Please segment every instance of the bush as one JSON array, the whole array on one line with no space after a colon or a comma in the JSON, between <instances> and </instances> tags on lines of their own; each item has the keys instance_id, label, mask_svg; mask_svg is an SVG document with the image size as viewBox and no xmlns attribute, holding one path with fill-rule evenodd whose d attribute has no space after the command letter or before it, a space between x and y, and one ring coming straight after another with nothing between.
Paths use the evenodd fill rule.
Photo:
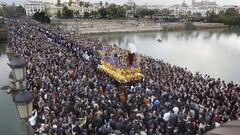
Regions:
<instances>
[{"instance_id":1,"label":"bush","mask_svg":"<svg viewBox=\"0 0 240 135\"><path fill-rule=\"evenodd\" d=\"M40 22L45 23L51 23L51 21L49 17L47 16L45 12L37 12L32 16L32 20L33 19Z\"/></svg>"}]
</instances>

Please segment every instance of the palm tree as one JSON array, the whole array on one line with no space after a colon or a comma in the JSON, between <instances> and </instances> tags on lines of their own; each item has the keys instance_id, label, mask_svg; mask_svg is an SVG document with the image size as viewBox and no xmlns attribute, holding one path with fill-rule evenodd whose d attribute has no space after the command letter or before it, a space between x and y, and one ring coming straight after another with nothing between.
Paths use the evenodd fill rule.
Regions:
<instances>
[{"instance_id":1,"label":"palm tree","mask_svg":"<svg viewBox=\"0 0 240 135\"><path fill-rule=\"evenodd\" d=\"M61 0L57 0L57 6L60 6L61 2Z\"/></svg>"},{"instance_id":2,"label":"palm tree","mask_svg":"<svg viewBox=\"0 0 240 135\"><path fill-rule=\"evenodd\" d=\"M71 6L73 2L71 1L73 0L69 0L69 1L68 5Z\"/></svg>"},{"instance_id":3,"label":"palm tree","mask_svg":"<svg viewBox=\"0 0 240 135\"><path fill-rule=\"evenodd\" d=\"M81 8L84 4L84 2L82 1L81 2L80 0L79 5Z\"/></svg>"},{"instance_id":4,"label":"palm tree","mask_svg":"<svg viewBox=\"0 0 240 135\"><path fill-rule=\"evenodd\" d=\"M88 8L90 5L89 1L88 3L87 1L84 5L84 7Z\"/></svg>"},{"instance_id":5,"label":"palm tree","mask_svg":"<svg viewBox=\"0 0 240 135\"><path fill-rule=\"evenodd\" d=\"M108 7L109 5L108 1L107 3L106 1L105 6Z\"/></svg>"},{"instance_id":6,"label":"palm tree","mask_svg":"<svg viewBox=\"0 0 240 135\"><path fill-rule=\"evenodd\" d=\"M103 5L103 2L101 1L100 0L99 4L102 8Z\"/></svg>"}]
</instances>

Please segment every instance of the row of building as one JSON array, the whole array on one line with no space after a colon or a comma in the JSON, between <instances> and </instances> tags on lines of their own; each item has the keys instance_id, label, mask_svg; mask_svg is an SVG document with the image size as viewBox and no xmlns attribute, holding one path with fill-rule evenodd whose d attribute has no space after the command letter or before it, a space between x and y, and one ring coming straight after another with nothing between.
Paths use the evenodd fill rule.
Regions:
<instances>
[{"instance_id":1,"label":"row of building","mask_svg":"<svg viewBox=\"0 0 240 135\"><path fill-rule=\"evenodd\" d=\"M176 16L186 15L191 14L195 14L197 13L204 17L208 11L214 11L215 13L219 13L220 11L224 11L229 8L235 8L240 11L240 7L235 5L225 5L221 6L216 3L216 1L200 0L202 1L192 0L192 1L191 5L187 5L185 1L186 0L183 0L183 2L182 4L178 4L170 6L158 5L150 5L144 4L146 5L142 6L143 8L152 9L160 10L169 9L167 10L171 11L171 15Z\"/></svg>"},{"instance_id":2,"label":"row of building","mask_svg":"<svg viewBox=\"0 0 240 135\"><path fill-rule=\"evenodd\" d=\"M36 12L40 12L42 11L47 12L52 16L56 16L59 9L61 11L65 5L66 6L69 8L69 9L75 11L73 12L79 11L79 16L84 15L84 12L89 12L89 13L93 11L97 11L101 7L99 3L88 3L88 5L81 5L80 7L80 0L72 1L71 4L68 2L64 2L59 4L46 2L41 1L37 1L27 0L26 5L25 3L26 14L27 16L31 16Z\"/></svg>"},{"instance_id":3,"label":"row of building","mask_svg":"<svg viewBox=\"0 0 240 135\"><path fill-rule=\"evenodd\" d=\"M220 6L214 1L214 2L206 0L199 1L195 0L192 0L192 1L191 5L187 5L184 0L182 4L172 5L172 6L152 5L145 4L142 6L136 6L135 2L132 0L129 0L126 4L135 9L128 10L127 12L132 18L136 7L141 8L153 9L160 10L167 9L171 11L171 15L177 16L189 14L199 13L203 16L206 16L206 12L209 11L214 11L218 13L232 7L237 8L240 12L240 8L236 6L232 5ZM60 1L58 4L46 2L38 1L27 0L27 3L25 4L26 14L27 16L31 16L36 12L46 11L53 17L57 15L58 10L60 10L61 11L64 6L66 6L70 9L74 11L74 12L79 11L79 15L82 16L84 15L84 12L89 12L96 11L103 6L105 6L104 4L96 3L88 3L88 6L81 4L81 0L77 0L73 1L71 0L68 2L64 2L60 4ZM68 3L71 2L71 4Z\"/></svg>"}]
</instances>

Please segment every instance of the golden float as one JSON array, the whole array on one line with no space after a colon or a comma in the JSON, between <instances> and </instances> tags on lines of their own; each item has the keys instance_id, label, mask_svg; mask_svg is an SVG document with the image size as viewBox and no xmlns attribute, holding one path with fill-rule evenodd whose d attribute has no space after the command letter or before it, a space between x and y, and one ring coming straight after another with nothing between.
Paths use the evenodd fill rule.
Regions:
<instances>
[{"instance_id":1,"label":"golden float","mask_svg":"<svg viewBox=\"0 0 240 135\"><path fill-rule=\"evenodd\" d=\"M104 57L103 57L98 66L99 70L100 70L108 75L113 78L120 83L125 83L133 81L140 80L143 78L143 74L141 74L141 70L139 66L136 64L134 64L130 66L120 66L118 58L106 56Z\"/></svg>"}]
</instances>

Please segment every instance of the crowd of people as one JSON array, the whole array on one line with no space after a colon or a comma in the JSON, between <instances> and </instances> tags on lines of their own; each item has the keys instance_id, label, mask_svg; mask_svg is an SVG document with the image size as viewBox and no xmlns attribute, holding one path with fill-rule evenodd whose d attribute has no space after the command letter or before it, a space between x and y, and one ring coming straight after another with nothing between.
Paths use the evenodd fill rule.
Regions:
<instances>
[{"instance_id":1,"label":"crowd of people","mask_svg":"<svg viewBox=\"0 0 240 135\"><path fill-rule=\"evenodd\" d=\"M27 81L26 90L30 91L34 96L33 110L33 116L30 122L36 134L61 135L106 135L110 134L115 135L159 135L163 134L170 135L178 134L187 135L199 135L228 121L240 119L240 86L232 82L227 83L220 79L214 79L209 76L198 73L193 74L185 68L178 67L149 57L141 56L140 66L144 77L142 80L124 84L120 84L110 77L99 71L97 67L101 58L99 51L111 52L114 47L98 40L82 36L78 36L64 32L60 29L49 25L42 24L27 18L20 18L18 19L9 19L7 21L10 37L9 44L12 52L24 58L28 62L27 71Z\"/></svg>"}]
</instances>

